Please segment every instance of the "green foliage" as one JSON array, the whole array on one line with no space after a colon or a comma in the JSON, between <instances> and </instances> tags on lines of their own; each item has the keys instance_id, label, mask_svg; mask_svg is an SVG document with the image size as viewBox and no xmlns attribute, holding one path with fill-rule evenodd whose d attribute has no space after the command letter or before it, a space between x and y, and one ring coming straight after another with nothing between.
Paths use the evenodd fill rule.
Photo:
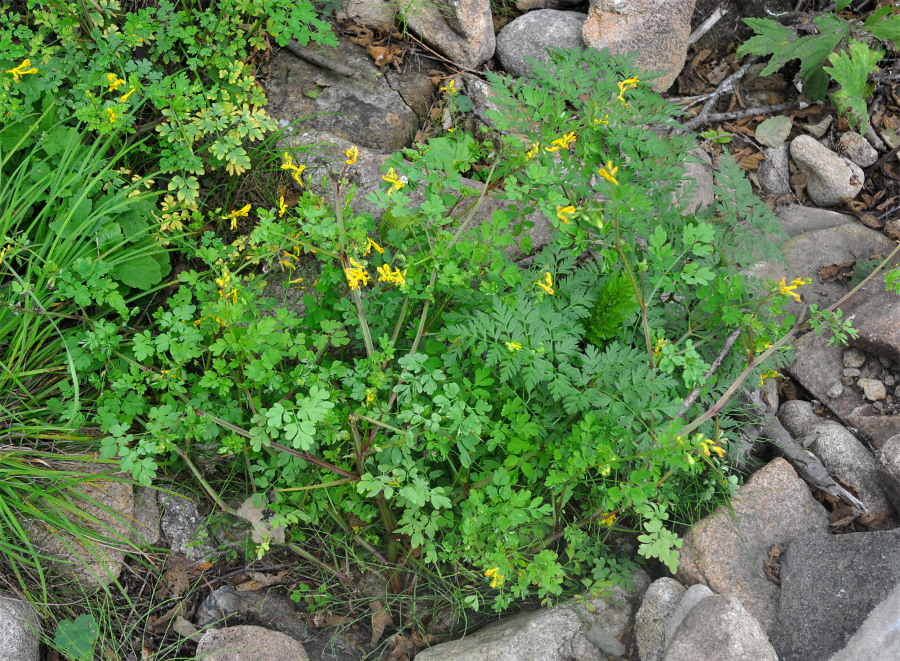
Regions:
<instances>
[{"instance_id":1,"label":"green foliage","mask_svg":"<svg viewBox=\"0 0 900 661\"><path fill-rule=\"evenodd\" d=\"M757 33L738 48L738 57L749 54L769 56L769 62L760 74L764 76L773 73L792 60L800 60L798 76L804 82L803 93L818 101L825 98L831 81L841 85L840 89L829 96L839 111L846 114L851 127L864 131L867 124L866 99L871 92L871 85L867 82L870 75L878 71L877 64L884 55L884 51L872 49L866 44L874 40L897 41L900 36L900 17L892 7L886 6L875 11L862 23L829 13L816 16L810 22L815 28L815 32L802 35L770 18L747 18L743 20Z\"/></svg>"},{"instance_id":2,"label":"green foliage","mask_svg":"<svg viewBox=\"0 0 900 661\"><path fill-rule=\"evenodd\" d=\"M151 129L154 139L143 146L164 173L173 175L168 188L190 203L196 201L199 175L218 167L239 175L251 166L246 144L276 129L276 123L265 114L266 98L254 75L253 55L266 49L271 40L284 47L292 37L304 44L311 40L324 44L337 44L328 24L319 19L309 0L217 0L204 8L164 0L136 11L123 11L120 1L112 0L97 4L39 0L28 3L28 12L17 11L15 6L0 10L0 72L0 116L13 120L43 109L42 98L56 98L68 117L74 117L99 134L146 135ZM11 74L18 66L23 75Z\"/></svg>"},{"instance_id":3,"label":"green foliage","mask_svg":"<svg viewBox=\"0 0 900 661\"><path fill-rule=\"evenodd\" d=\"M63 652L73 661L90 661L93 657L94 645L99 634L98 624L92 614L82 614L74 620L63 620L58 623L54 638L54 644L57 649Z\"/></svg>"},{"instance_id":4,"label":"green foliage","mask_svg":"<svg viewBox=\"0 0 900 661\"><path fill-rule=\"evenodd\" d=\"M676 124L677 108L630 78L631 64L600 53L558 53L529 80L494 77L493 87L502 109L491 118L501 132L480 140L459 130L387 159L383 188L368 197L386 213L377 227L370 214L354 214L343 175L330 206L307 191L287 214L257 207L252 230L228 244L210 232L181 241L195 268L178 274L179 288L153 313L149 329L101 323L81 332L73 360L100 395L94 421L104 431L102 457L120 459L122 468L146 484L162 468L194 464L211 447L274 499L275 520L300 538L300 526L363 541L391 563L462 573L479 588L458 594L459 606L506 608L514 598L558 599L567 592L627 583L633 562L614 556L612 530L638 535L641 555L675 565L679 548L675 520L726 498L735 487L718 455L726 444L727 412L683 437L680 430L715 401L763 345L785 329L766 315L778 288L759 291L740 274L739 265L774 252L775 222L731 160L721 161L714 206L688 213L692 185L684 169L695 139L659 130ZM526 269L512 262L509 253L531 253L527 216L541 210L556 227L553 243ZM263 280L281 272L289 295L303 300L302 316L260 296ZM714 374L707 374L728 333L740 327L742 339ZM687 396L696 387L699 396L679 418ZM476 223L489 197L495 211ZM587 248L593 259L575 259Z\"/></svg>"}]
</instances>

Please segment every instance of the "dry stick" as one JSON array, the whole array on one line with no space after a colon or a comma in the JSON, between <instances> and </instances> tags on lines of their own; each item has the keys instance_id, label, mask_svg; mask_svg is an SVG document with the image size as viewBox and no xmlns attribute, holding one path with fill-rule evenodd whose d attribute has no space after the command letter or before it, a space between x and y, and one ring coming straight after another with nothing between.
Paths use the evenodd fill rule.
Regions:
<instances>
[{"instance_id":1,"label":"dry stick","mask_svg":"<svg viewBox=\"0 0 900 661\"><path fill-rule=\"evenodd\" d=\"M461 65L441 55L429 47L413 35L408 33L407 36L432 54L437 58L451 65L458 70L470 72L479 76L484 76L484 73Z\"/></svg>"},{"instance_id":2,"label":"dry stick","mask_svg":"<svg viewBox=\"0 0 900 661\"><path fill-rule=\"evenodd\" d=\"M710 114L704 120L701 125L716 122L735 120L758 115L763 115L776 113L797 108L799 104L795 102L787 102L779 104L743 109L730 112ZM695 127L700 125L694 125Z\"/></svg>"},{"instance_id":3,"label":"dry stick","mask_svg":"<svg viewBox=\"0 0 900 661\"><path fill-rule=\"evenodd\" d=\"M683 407L675 417L681 417L687 412L699 395L701 386L708 382L714 372L718 368L733 346L736 340L742 332L744 328L736 328L727 336L722 349L704 376L702 383L695 386L683 402Z\"/></svg>"},{"instance_id":4,"label":"dry stick","mask_svg":"<svg viewBox=\"0 0 900 661\"><path fill-rule=\"evenodd\" d=\"M338 74L355 79L359 79L360 77L358 72L331 59L317 53L309 49L305 49L295 39L291 39L284 48L298 58L321 68L327 69Z\"/></svg>"},{"instance_id":5,"label":"dry stick","mask_svg":"<svg viewBox=\"0 0 900 661\"><path fill-rule=\"evenodd\" d=\"M759 410L765 412L762 420L757 423L760 427L762 436L773 442L797 472L799 476L811 485L838 499L843 499L862 512L868 512L866 506L850 492L835 482L819 459L794 440L782 424L762 402L758 391L754 390L749 393L750 400Z\"/></svg>"},{"instance_id":6,"label":"dry stick","mask_svg":"<svg viewBox=\"0 0 900 661\"><path fill-rule=\"evenodd\" d=\"M690 45L696 42L701 38L723 17L728 13L728 10L719 7L695 30L690 35L687 43Z\"/></svg>"},{"instance_id":7,"label":"dry stick","mask_svg":"<svg viewBox=\"0 0 900 661\"><path fill-rule=\"evenodd\" d=\"M708 118L720 96L734 89L734 83L743 77L758 58L754 55L736 71L722 81L698 114L692 119L683 124L683 128L690 131L708 122Z\"/></svg>"}]
</instances>

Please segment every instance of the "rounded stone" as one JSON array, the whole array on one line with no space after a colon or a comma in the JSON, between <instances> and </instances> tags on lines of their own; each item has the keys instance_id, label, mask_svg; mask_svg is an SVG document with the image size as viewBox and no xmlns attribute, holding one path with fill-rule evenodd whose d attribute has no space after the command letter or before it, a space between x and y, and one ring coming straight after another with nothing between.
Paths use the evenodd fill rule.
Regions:
<instances>
[{"instance_id":1,"label":"rounded stone","mask_svg":"<svg viewBox=\"0 0 900 661\"><path fill-rule=\"evenodd\" d=\"M841 203L842 198L855 198L862 188L865 176L861 168L849 159L826 148L811 136L803 135L793 139L790 148L791 156L807 180L806 190L811 200L816 204L822 206L834 206Z\"/></svg>"},{"instance_id":2,"label":"rounded stone","mask_svg":"<svg viewBox=\"0 0 900 661\"><path fill-rule=\"evenodd\" d=\"M569 50L582 50L586 47L582 35L582 28L588 15L579 12L544 9L525 13L504 26L497 36L496 53L504 70L511 75L518 77L529 75L532 71L532 65L526 61L526 57L542 62L550 60L546 50L551 47Z\"/></svg>"},{"instance_id":3,"label":"rounded stone","mask_svg":"<svg viewBox=\"0 0 900 661\"><path fill-rule=\"evenodd\" d=\"M854 348L849 348L842 354L842 361L845 368L860 368L865 362L866 358L864 353L858 349Z\"/></svg>"},{"instance_id":4,"label":"rounded stone","mask_svg":"<svg viewBox=\"0 0 900 661\"><path fill-rule=\"evenodd\" d=\"M887 395L885 385L880 381L876 379L861 378L857 381L857 385L863 390L863 396L870 401L884 400Z\"/></svg>"},{"instance_id":5,"label":"rounded stone","mask_svg":"<svg viewBox=\"0 0 900 661\"><path fill-rule=\"evenodd\" d=\"M635 637L641 661L659 661L664 653L666 640L666 626L686 591L684 586L670 578L664 577L657 580L649 587L642 603L635 617Z\"/></svg>"},{"instance_id":6,"label":"rounded stone","mask_svg":"<svg viewBox=\"0 0 900 661\"><path fill-rule=\"evenodd\" d=\"M878 153L872 145L859 133L850 131L842 135L837 142L836 146L838 153L846 156L861 167L867 167L875 163L878 158Z\"/></svg>"}]
</instances>

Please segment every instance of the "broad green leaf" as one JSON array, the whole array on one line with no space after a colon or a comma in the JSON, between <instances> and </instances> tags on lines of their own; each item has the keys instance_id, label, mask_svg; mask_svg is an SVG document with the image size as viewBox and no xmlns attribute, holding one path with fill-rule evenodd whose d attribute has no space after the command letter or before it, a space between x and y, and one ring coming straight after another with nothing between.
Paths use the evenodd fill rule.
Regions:
<instances>
[{"instance_id":1,"label":"broad green leaf","mask_svg":"<svg viewBox=\"0 0 900 661\"><path fill-rule=\"evenodd\" d=\"M885 6L873 13L865 22L865 28L869 30L874 36L882 40L890 40L896 43L900 42L900 15L894 15L884 18L894 9L889 6Z\"/></svg>"},{"instance_id":2,"label":"broad green leaf","mask_svg":"<svg viewBox=\"0 0 900 661\"><path fill-rule=\"evenodd\" d=\"M867 82L870 74L877 69L876 64L884 56L884 51L874 51L866 45L851 39L848 53L837 53L830 56L829 61L833 66L824 68L837 83L841 84L841 89L830 95L832 100L840 112L847 115L851 128L859 128L863 133L867 126L867 110L865 99L871 94L872 86Z\"/></svg>"},{"instance_id":3,"label":"broad green leaf","mask_svg":"<svg viewBox=\"0 0 900 661\"><path fill-rule=\"evenodd\" d=\"M769 147L775 147L785 142L792 128L792 118L781 115L766 120L759 124L755 132L755 137L758 142Z\"/></svg>"},{"instance_id":4,"label":"broad green leaf","mask_svg":"<svg viewBox=\"0 0 900 661\"><path fill-rule=\"evenodd\" d=\"M158 262L148 255L141 255L117 264L114 268L112 274L114 278L131 287L142 290L147 290L162 280L162 272Z\"/></svg>"}]
</instances>

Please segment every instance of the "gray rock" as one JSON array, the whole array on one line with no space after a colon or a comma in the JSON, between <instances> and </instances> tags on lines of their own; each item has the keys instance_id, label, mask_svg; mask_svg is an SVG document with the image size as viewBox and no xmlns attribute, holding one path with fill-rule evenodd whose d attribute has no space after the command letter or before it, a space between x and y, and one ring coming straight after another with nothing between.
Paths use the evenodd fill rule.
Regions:
<instances>
[{"instance_id":1,"label":"gray rock","mask_svg":"<svg viewBox=\"0 0 900 661\"><path fill-rule=\"evenodd\" d=\"M759 623L743 606L737 598L728 593L705 598L690 611L675 634L664 655L663 661L697 661L701 660L732 661L778 661L778 657Z\"/></svg>"},{"instance_id":2,"label":"gray rock","mask_svg":"<svg viewBox=\"0 0 900 661\"><path fill-rule=\"evenodd\" d=\"M338 19L343 22L349 22L370 27L383 27L393 25L398 12L397 3L383 0L345 0L336 14Z\"/></svg>"},{"instance_id":3,"label":"gray rock","mask_svg":"<svg viewBox=\"0 0 900 661\"><path fill-rule=\"evenodd\" d=\"M888 439L876 453L876 457L880 482L896 510L900 513L900 434Z\"/></svg>"},{"instance_id":4,"label":"gray rock","mask_svg":"<svg viewBox=\"0 0 900 661\"><path fill-rule=\"evenodd\" d=\"M161 536L160 521L161 517L156 490L146 487L141 486L135 487L134 494L135 505L134 510L134 521L130 522L133 528L132 540L134 544L151 546L157 544Z\"/></svg>"},{"instance_id":5,"label":"gray rock","mask_svg":"<svg viewBox=\"0 0 900 661\"><path fill-rule=\"evenodd\" d=\"M806 389L813 397L823 402L845 426L857 430L858 435L877 449L890 437L900 433L900 416L879 415L873 408L871 404L864 399L856 388L844 388L842 394L837 398L829 398L825 395L835 382L840 382L842 377L842 349L833 345L827 337L810 332L802 336L792 343L797 357L794 363L786 368L787 373Z\"/></svg>"},{"instance_id":6,"label":"gray rock","mask_svg":"<svg viewBox=\"0 0 900 661\"><path fill-rule=\"evenodd\" d=\"M822 418L814 413L813 408L810 402L802 400L790 400L782 404L778 411L777 417L782 424L792 437L799 439L807 435L807 434L812 427L822 422Z\"/></svg>"},{"instance_id":7,"label":"gray rock","mask_svg":"<svg viewBox=\"0 0 900 661\"><path fill-rule=\"evenodd\" d=\"M788 145L784 143L775 147L768 147L763 150L766 159L761 162L757 170L757 177L760 185L766 192L782 195L791 194L790 181L790 174L788 152Z\"/></svg>"},{"instance_id":8,"label":"gray rock","mask_svg":"<svg viewBox=\"0 0 900 661\"><path fill-rule=\"evenodd\" d=\"M197 647L196 656L207 661L308 661L309 657L301 643L284 634L261 627L249 625L242 625L219 630L215 629L207 631L200 640Z\"/></svg>"},{"instance_id":9,"label":"gray rock","mask_svg":"<svg viewBox=\"0 0 900 661\"><path fill-rule=\"evenodd\" d=\"M825 535L828 524L826 512L812 497L807 486L784 459L777 458L755 473L739 490L730 507L721 506L694 526L684 537L680 563L675 579L685 584L703 583L719 594L729 593L735 595L766 631L770 631L774 623L778 599L778 587L762 575L761 569L773 545L782 545L801 535L817 533Z\"/></svg>"},{"instance_id":10,"label":"gray rock","mask_svg":"<svg viewBox=\"0 0 900 661\"><path fill-rule=\"evenodd\" d=\"M798 168L806 175L808 195L813 202L821 206L834 206L840 203L842 197L855 198L862 188L865 176L861 168L850 160L826 148L810 136L800 135L791 142L790 153Z\"/></svg>"},{"instance_id":11,"label":"gray rock","mask_svg":"<svg viewBox=\"0 0 900 661\"><path fill-rule=\"evenodd\" d=\"M870 401L884 400L887 395L885 385L880 380L865 378L861 378L857 381L857 385L863 390L863 396Z\"/></svg>"},{"instance_id":12,"label":"gray rock","mask_svg":"<svg viewBox=\"0 0 900 661\"><path fill-rule=\"evenodd\" d=\"M838 422L822 420L819 424L813 425L806 433L801 443L804 447L808 447L821 461L830 474L838 479L842 484L850 486L857 494L869 513L892 512L891 504L880 484L876 461L871 452L849 431Z\"/></svg>"},{"instance_id":13,"label":"gray rock","mask_svg":"<svg viewBox=\"0 0 900 661\"><path fill-rule=\"evenodd\" d=\"M591 620L590 629L569 604L563 604L547 609L523 613L505 618L463 638L424 650L415 657L419 661L485 661L567 661L572 658L587 661L599 661L605 657L594 641L599 637L590 634L592 629L599 628L604 634L601 642L617 638L626 630L633 612L650 583L650 579L642 570L634 576L636 592L630 593L616 587L610 600L596 598L590 602L598 610L582 614Z\"/></svg>"},{"instance_id":14,"label":"gray rock","mask_svg":"<svg viewBox=\"0 0 900 661\"><path fill-rule=\"evenodd\" d=\"M38 661L40 657L40 624L32 606L28 603L4 593L0 593L0 659L11 661Z\"/></svg>"},{"instance_id":15,"label":"gray rock","mask_svg":"<svg viewBox=\"0 0 900 661\"><path fill-rule=\"evenodd\" d=\"M834 655L829 661L866 661L900 659L900 626L898 626L898 613L900 613L900 584L898 584L883 602L874 608L865 621L850 640L845 648Z\"/></svg>"},{"instance_id":16,"label":"gray rock","mask_svg":"<svg viewBox=\"0 0 900 661\"><path fill-rule=\"evenodd\" d=\"M808 232L836 227L848 224L855 224L856 220L850 215L828 210L791 204L777 208L777 214L786 233L791 237Z\"/></svg>"},{"instance_id":17,"label":"gray rock","mask_svg":"<svg viewBox=\"0 0 900 661\"><path fill-rule=\"evenodd\" d=\"M489 0L438 0L430 2L421 2L417 0L400 0L399 5L401 16L411 30L420 36L422 40L462 67L475 68L493 57L496 43Z\"/></svg>"},{"instance_id":18,"label":"gray rock","mask_svg":"<svg viewBox=\"0 0 900 661\"><path fill-rule=\"evenodd\" d=\"M497 37L497 55L503 69L510 74L517 77L529 75L532 71L531 65L526 61L526 57L542 62L548 62L547 48L551 47L570 50L583 50L585 46L581 30L588 15L577 12L546 9L526 13L512 21L502 28Z\"/></svg>"},{"instance_id":19,"label":"gray rock","mask_svg":"<svg viewBox=\"0 0 900 661\"><path fill-rule=\"evenodd\" d=\"M583 38L588 47L598 50L608 49L612 53L623 53L638 52L637 65L643 72L656 72L664 74L650 83L655 90L661 92L669 88L684 66L695 0L590 0L589 16L583 27Z\"/></svg>"},{"instance_id":20,"label":"gray rock","mask_svg":"<svg viewBox=\"0 0 900 661\"><path fill-rule=\"evenodd\" d=\"M842 375L846 377L859 377L861 373L858 368L844 368L842 371Z\"/></svg>"},{"instance_id":21,"label":"gray rock","mask_svg":"<svg viewBox=\"0 0 900 661\"><path fill-rule=\"evenodd\" d=\"M758 263L746 270L748 274L759 279L777 281L784 277L788 283L797 278L811 278L811 283L795 290L803 298L800 304L791 299L785 307L789 313L799 317L806 314L809 304L816 303L822 308L829 306L850 291L849 284L838 279L830 282L822 282L819 276L819 268L826 266L866 259L878 254L887 255L893 248L893 242L882 233L854 223L823 229L805 232L792 237L782 246L786 264L774 263Z\"/></svg>"},{"instance_id":22,"label":"gray rock","mask_svg":"<svg viewBox=\"0 0 900 661\"><path fill-rule=\"evenodd\" d=\"M687 615L695 606L703 600L716 594L706 586L702 584L696 584L689 587L680 601L666 624L665 633L666 646L671 642L676 632Z\"/></svg>"},{"instance_id":23,"label":"gray rock","mask_svg":"<svg viewBox=\"0 0 900 661\"><path fill-rule=\"evenodd\" d=\"M708 154L701 149L694 149L689 152L689 159L685 163L685 170L688 178L692 180L695 185L692 196L683 213L690 214L707 208L715 202L714 191L714 167Z\"/></svg>"},{"instance_id":24,"label":"gray rock","mask_svg":"<svg viewBox=\"0 0 900 661\"><path fill-rule=\"evenodd\" d=\"M227 585L218 588L203 600L197 612L196 625L201 628L226 626L235 622L251 622L288 635L299 640L307 640L310 636L310 632L304 619L299 617L301 612L297 604L293 602L283 588L277 587L239 592Z\"/></svg>"},{"instance_id":25,"label":"gray rock","mask_svg":"<svg viewBox=\"0 0 900 661\"><path fill-rule=\"evenodd\" d=\"M855 348L849 348L843 352L842 359L842 364L848 368L861 368L865 362L866 358L865 354L861 351Z\"/></svg>"},{"instance_id":26,"label":"gray rock","mask_svg":"<svg viewBox=\"0 0 900 661\"><path fill-rule=\"evenodd\" d=\"M861 135L857 132L849 131L841 136L838 140L836 146L837 152L847 157L860 167L865 168L875 163L878 158L878 153L874 147Z\"/></svg>"},{"instance_id":27,"label":"gray rock","mask_svg":"<svg viewBox=\"0 0 900 661\"><path fill-rule=\"evenodd\" d=\"M781 597L777 625L771 633L771 640L782 661L821 661L842 649L875 607L887 597L900 580L900 529L896 530L834 535L817 535L795 538L781 557Z\"/></svg>"},{"instance_id":28,"label":"gray rock","mask_svg":"<svg viewBox=\"0 0 900 661\"><path fill-rule=\"evenodd\" d=\"M861 287L857 293L842 306L845 318L852 315L854 328L858 330L858 337L850 341L852 345L887 359L900 360L900 297L895 293L886 290L884 275L879 275ZM882 253L886 256L895 246L889 241ZM894 266L899 262L895 258Z\"/></svg>"},{"instance_id":29,"label":"gray rock","mask_svg":"<svg viewBox=\"0 0 900 661\"><path fill-rule=\"evenodd\" d=\"M204 524L204 518L199 514L196 503L188 497L177 494L161 492L158 496L159 503L163 510L161 521L161 529L167 540L172 551L183 553L189 558L195 561L206 561L216 554L215 548L209 541L209 533Z\"/></svg>"},{"instance_id":30,"label":"gray rock","mask_svg":"<svg viewBox=\"0 0 900 661\"><path fill-rule=\"evenodd\" d=\"M341 36L338 49L308 46L322 57L339 61L341 65L356 72L357 79L303 61L283 49L272 59L266 90L269 101L268 112L273 117L290 122L301 119L292 132L315 130L325 131L349 141L358 146L376 149L395 150L408 146L430 104L434 88L427 75L415 67L401 77L389 68L379 69L364 49Z\"/></svg>"},{"instance_id":31,"label":"gray rock","mask_svg":"<svg viewBox=\"0 0 900 661\"><path fill-rule=\"evenodd\" d=\"M666 644L666 626L686 591L683 585L672 579L664 577L654 581L648 589L641 605L636 614L634 627L635 637L641 661L659 661L662 657Z\"/></svg>"},{"instance_id":32,"label":"gray rock","mask_svg":"<svg viewBox=\"0 0 900 661\"><path fill-rule=\"evenodd\" d=\"M517 0L515 4L516 8L521 12L525 12L542 9L564 9L583 4L583 0Z\"/></svg>"}]
</instances>

